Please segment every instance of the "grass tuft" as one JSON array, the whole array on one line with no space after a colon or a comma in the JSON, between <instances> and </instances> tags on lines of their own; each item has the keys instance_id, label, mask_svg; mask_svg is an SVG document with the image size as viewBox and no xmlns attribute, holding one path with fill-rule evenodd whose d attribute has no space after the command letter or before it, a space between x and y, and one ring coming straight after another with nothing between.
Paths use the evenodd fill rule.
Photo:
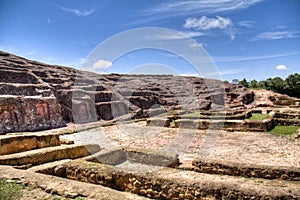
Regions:
<instances>
[{"instance_id":1,"label":"grass tuft","mask_svg":"<svg viewBox=\"0 0 300 200\"><path fill-rule=\"evenodd\" d=\"M297 131L300 127L300 126L275 126L275 128L269 131L270 133L284 135L288 135L296 133Z\"/></svg>"},{"instance_id":2,"label":"grass tuft","mask_svg":"<svg viewBox=\"0 0 300 200\"><path fill-rule=\"evenodd\" d=\"M257 120L261 121L268 118L269 115L267 114L263 114L253 113L251 117L250 116L249 120Z\"/></svg>"},{"instance_id":3,"label":"grass tuft","mask_svg":"<svg viewBox=\"0 0 300 200\"><path fill-rule=\"evenodd\" d=\"M19 200L21 198L22 194L21 190L24 188L23 186L14 182L8 182L5 180L0 180L0 200Z\"/></svg>"}]
</instances>

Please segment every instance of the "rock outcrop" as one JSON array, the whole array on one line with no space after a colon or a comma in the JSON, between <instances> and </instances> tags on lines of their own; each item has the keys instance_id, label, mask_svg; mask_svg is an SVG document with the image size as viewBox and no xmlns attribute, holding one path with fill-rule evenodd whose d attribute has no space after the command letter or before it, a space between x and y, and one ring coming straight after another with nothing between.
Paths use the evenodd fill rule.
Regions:
<instances>
[{"instance_id":1,"label":"rock outcrop","mask_svg":"<svg viewBox=\"0 0 300 200\"><path fill-rule=\"evenodd\" d=\"M276 93L272 91L266 90L253 90L253 91L255 95L254 101L251 103L256 107L265 107L284 106L299 106L299 99L292 97L290 97L287 95Z\"/></svg>"},{"instance_id":2,"label":"rock outcrop","mask_svg":"<svg viewBox=\"0 0 300 200\"><path fill-rule=\"evenodd\" d=\"M245 108L246 105L252 103L254 99L254 93L246 89L242 86L229 84L218 80L214 80L192 77L175 77L171 75L140 75L98 74L55 65L49 65L19 57L5 52L0 52L0 134L4 134L8 132L23 131L30 131L54 128L64 126L66 122L82 123L100 120L111 120L116 118L129 119L134 119L156 115L166 111L179 109L188 110L233 109Z\"/></svg>"}]
</instances>

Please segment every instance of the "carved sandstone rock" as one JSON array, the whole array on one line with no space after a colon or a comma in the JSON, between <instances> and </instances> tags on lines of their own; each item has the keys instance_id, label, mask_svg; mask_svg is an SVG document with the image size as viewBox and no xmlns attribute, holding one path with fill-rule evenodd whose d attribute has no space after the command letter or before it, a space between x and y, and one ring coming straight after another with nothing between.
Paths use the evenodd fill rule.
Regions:
<instances>
[{"instance_id":1,"label":"carved sandstone rock","mask_svg":"<svg viewBox=\"0 0 300 200\"><path fill-rule=\"evenodd\" d=\"M118 118L134 119L139 118L151 117L157 113L166 112L179 109L188 110L231 109L243 109L254 100L254 93L239 85L226 84L221 81L194 77L175 77L171 75L140 75L98 74L55 65L49 65L19 57L5 52L0 52L0 134L4 134L8 132L23 131L30 131L53 128L64 126L66 122L83 123L100 120L110 120Z\"/></svg>"}]
</instances>

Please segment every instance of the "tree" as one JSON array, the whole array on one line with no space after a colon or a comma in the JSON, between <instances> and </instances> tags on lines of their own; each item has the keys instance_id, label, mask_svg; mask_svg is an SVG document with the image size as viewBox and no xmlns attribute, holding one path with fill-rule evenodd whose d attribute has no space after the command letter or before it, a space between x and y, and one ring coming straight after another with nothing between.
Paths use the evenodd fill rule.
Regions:
<instances>
[{"instance_id":1,"label":"tree","mask_svg":"<svg viewBox=\"0 0 300 200\"><path fill-rule=\"evenodd\" d=\"M249 87L249 85L246 79L244 78L243 80L238 83L240 84L247 88Z\"/></svg>"},{"instance_id":2,"label":"tree","mask_svg":"<svg viewBox=\"0 0 300 200\"><path fill-rule=\"evenodd\" d=\"M250 86L253 88L257 88L258 84L258 83L255 79L250 82Z\"/></svg>"},{"instance_id":3,"label":"tree","mask_svg":"<svg viewBox=\"0 0 300 200\"><path fill-rule=\"evenodd\" d=\"M277 77L270 80L269 88L273 91L275 92L284 94L287 93L287 85L285 81L281 78L279 77Z\"/></svg>"},{"instance_id":4,"label":"tree","mask_svg":"<svg viewBox=\"0 0 300 200\"><path fill-rule=\"evenodd\" d=\"M286 90L288 91L286 91L288 95L300 98L300 74L295 73L295 74L290 75L285 79L286 87L287 87Z\"/></svg>"}]
</instances>

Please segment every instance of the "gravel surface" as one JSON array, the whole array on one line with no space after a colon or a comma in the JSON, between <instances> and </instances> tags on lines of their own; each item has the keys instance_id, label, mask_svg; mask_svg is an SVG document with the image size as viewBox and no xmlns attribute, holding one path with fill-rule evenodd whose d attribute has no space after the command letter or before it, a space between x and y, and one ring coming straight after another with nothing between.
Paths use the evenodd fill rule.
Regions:
<instances>
[{"instance_id":1,"label":"gravel surface","mask_svg":"<svg viewBox=\"0 0 300 200\"><path fill-rule=\"evenodd\" d=\"M291 136L282 136L261 132L242 132L206 131L189 129L169 128L151 126L147 126L145 121L128 124L121 124L93 129L70 135L60 136L64 138L73 140L77 143L96 143L105 148L109 148L120 145L124 146L145 148L157 150L164 150L176 152L180 155L181 162L188 163L195 157L206 157L210 159L225 160L234 162L281 166L291 166L300 167L300 139L295 139Z\"/></svg>"}]
</instances>

